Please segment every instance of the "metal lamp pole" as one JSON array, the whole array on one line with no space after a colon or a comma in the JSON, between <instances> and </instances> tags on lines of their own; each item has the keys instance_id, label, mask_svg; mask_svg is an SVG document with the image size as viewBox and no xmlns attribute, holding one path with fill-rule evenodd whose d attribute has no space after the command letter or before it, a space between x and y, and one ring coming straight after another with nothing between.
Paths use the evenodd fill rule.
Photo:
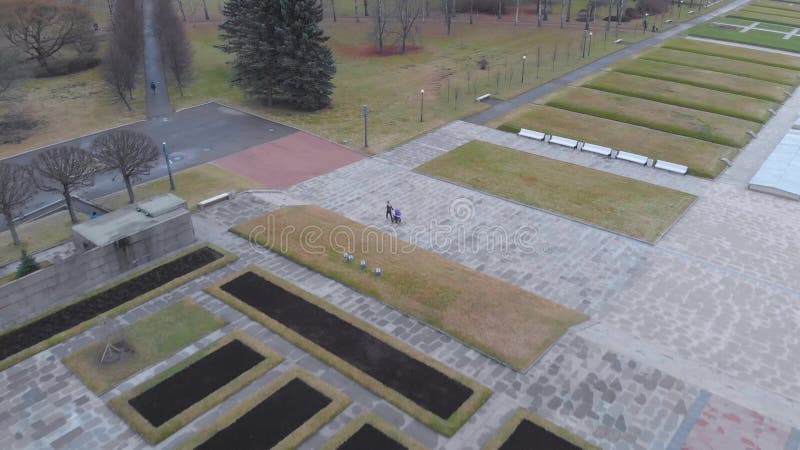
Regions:
<instances>
[{"instance_id":1,"label":"metal lamp pole","mask_svg":"<svg viewBox=\"0 0 800 450\"><path fill-rule=\"evenodd\" d=\"M420 92L420 122L423 122L423 118L424 98L424 89L421 89Z\"/></svg>"},{"instance_id":2,"label":"metal lamp pole","mask_svg":"<svg viewBox=\"0 0 800 450\"><path fill-rule=\"evenodd\" d=\"M527 55L523 55L522 58L522 65L521 84L525 85L524 84L525 66L526 58L527 60Z\"/></svg>"},{"instance_id":3,"label":"metal lamp pole","mask_svg":"<svg viewBox=\"0 0 800 450\"><path fill-rule=\"evenodd\" d=\"M170 185L172 191L176 190L175 189L175 185L173 176L171 168L171 163L168 155L166 142L162 142L162 149L166 164L169 177Z\"/></svg>"},{"instance_id":4,"label":"metal lamp pole","mask_svg":"<svg viewBox=\"0 0 800 450\"><path fill-rule=\"evenodd\" d=\"M368 122L368 109L367 105L362 105L362 110L364 118L364 147L368 149L368 130L367 126Z\"/></svg>"}]
</instances>

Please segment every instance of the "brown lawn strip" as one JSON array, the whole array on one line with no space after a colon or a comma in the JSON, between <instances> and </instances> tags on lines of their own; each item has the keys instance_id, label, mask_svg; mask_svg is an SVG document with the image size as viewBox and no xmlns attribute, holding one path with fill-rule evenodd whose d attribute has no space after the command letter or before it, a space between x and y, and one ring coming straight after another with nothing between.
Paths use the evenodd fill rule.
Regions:
<instances>
[{"instance_id":1,"label":"brown lawn strip","mask_svg":"<svg viewBox=\"0 0 800 450\"><path fill-rule=\"evenodd\" d=\"M547 105L580 113L592 115L620 122L625 122L670 133L730 146L743 147L750 139L746 131L759 131L761 124L736 118L721 115L629 96L579 87L568 87L559 91L553 99L547 102Z\"/></svg>"},{"instance_id":2,"label":"brown lawn strip","mask_svg":"<svg viewBox=\"0 0 800 450\"><path fill-rule=\"evenodd\" d=\"M548 210L608 229L651 242L656 241L696 198L692 195L632 179L483 142L472 141L417 168L417 171L445 179L522 203Z\"/></svg>"},{"instance_id":3,"label":"brown lawn strip","mask_svg":"<svg viewBox=\"0 0 800 450\"><path fill-rule=\"evenodd\" d=\"M691 85L616 72L611 72L586 82L583 86L595 89L684 107L737 118L745 120L763 123L771 118L771 114L768 109L778 109L778 103Z\"/></svg>"},{"instance_id":4,"label":"brown lawn strip","mask_svg":"<svg viewBox=\"0 0 800 450\"><path fill-rule=\"evenodd\" d=\"M681 65L736 75L792 86L797 86L800 81L800 72L793 70L776 67L765 68L762 64L751 62L733 60L726 58L664 48L655 48L639 55L643 59L664 62L672 64Z\"/></svg>"},{"instance_id":5,"label":"brown lawn strip","mask_svg":"<svg viewBox=\"0 0 800 450\"><path fill-rule=\"evenodd\" d=\"M727 74L691 67L642 59L627 60L612 67L615 71L650 78L676 82L736 94L783 103L788 97L787 93L789 89L785 85L735 75Z\"/></svg>"},{"instance_id":6,"label":"brown lawn strip","mask_svg":"<svg viewBox=\"0 0 800 450\"><path fill-rule=\"evenodd\" d=\"M672 49L744 61L759 63L765 65L800 71L800 57L794 57L776 53L751 49L690 39L672 39L663 44L662 47Z\"/></svg>"},{"instance_id":7,"label":"brown lawn strip","mask_svg":"<svg viewBox=\"0 0 800 450\"><path fill-rule=\"evenodd\" d=\"M546 106L530 105L519 109L506 116L492 122L492 126L496 126L500 129L516 133L521 127L563 136L612 148L636 153L688 166L690 174L710 178L716 177L725 167L720 158L734 158L739 151L735 148L620 122Z\"/></svg>"},{"instance_id":8,"label":"brown lawn strip","mask_svg":"<svg viewBox=\"0 0 800 450\"><path fill-rule=\"evenodd\" d=\"M577 448L584 450L600 450L600 448L573 434L567 430L521 407L503 426L497 433L494 438L484 446L482 450L528 450L530 442L536 442L543 449Z\"/></svg>"},{"instance_id":9,"label":"brown lawn strip","mask_svg":"<svg viewBox=\"0 0 800 450\"><path fill-rule=\"evenodd\" d=\"M184 299L152 315L138 321L125 328L120 337L129 350L121 353L119 361L100 363L100 358L105 350L106 342L101 340L67 356L63 361L93 392L100 394L109 390L140 370L164 359L200 338L225 325L226 321L212 314L188 299Z\"/></svg>"},{"instance_id":10,"label":"brown lawn strip","mask_svg":"<svg viewBox=\"0 0 800 450\"><path fill-rule=\"evenodd\" d=\"M382 301L444 331L519 370L526 368L571 326L586 320L584 315L415 246L316 206L286 207L235 227L232 231L365 294ZM305 251L301 241L309 236L289 230L307 230L308 226L320 227L321 235L319 242L327 243L336 226L349 228L354 240L348 250L355 254L356 260L365 259L370 267L381 267L384 275L380 278L359 269L357 264L342 264L342 249L324 245L314 252ZM379 245L374 238L384 241Z\"/></svg>"}]
</instances>

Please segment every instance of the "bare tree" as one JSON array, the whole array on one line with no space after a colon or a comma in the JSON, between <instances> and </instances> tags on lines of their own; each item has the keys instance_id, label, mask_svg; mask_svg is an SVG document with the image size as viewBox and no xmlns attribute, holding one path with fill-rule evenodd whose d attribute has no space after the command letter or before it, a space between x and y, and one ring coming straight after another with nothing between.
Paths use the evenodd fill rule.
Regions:
<instances>
[{"instance_id":1,"label":"bare tree","mask_svg":"<svg viewBox=\"0 0 800 450\"><path fill-rule=\"evenodd\" d=\"M181 96L183 96L183 88L191 81L193 73L193 57L191 44L186 34L184 26L180 22L172 5L166 2L156 2L155 12L157 33L162 55L163 62L169 71L179 89Z\"/></svg>"},{"instance_id":2,"label":"bare tree","mask_svg":"<svg viewBox=\"0 0 800 450\"><path fill-rule=\"evenodd\" d=\"M416 29L415 27L415 23L422 11L420 1L418 0L397 0L397 16L400 29L399 29L398 33L401 44L401 52L405 54L406 48L406 44L409 38L413 38L413 34Z\"/></svg>"},{"instance_id":3,"label":"bare tree","mask_svg":"<svg viewBox=\"0 0 800 450\"><path fill-rule=\"evenodd\" d=\"M516 0L515 17L515 26L519 24L519 16L520 0Z\"/></svg>"},{"instance_id":4,"label":"bare tree","mask_svg":"<svg viewBox=\"0 0 800 450\"><path fill-rule=\"evenodd\" d=\"M452 17L453 13L451 5L449 0L442 0L442 10L445 24L448 36L451 32L452 22Z\"/></svg>"},{"instance_id":5,"label":"bare tree","mask_svg":"<svg viewBox=\"0 0 800 450\"><path fill-rule=\"evenodd\" d=\"M498 0L497 9L497 18L498 20L501 19L503 4L503 0Z\"/></svg>"},{"instance_id":6,"label":"bare tree","mask_svg":"<svg viewBox=\"0 0 800 450\"><path fill-rule=\"evenodd\" d=\"M359 0L354 0L354 13L356 21L358 24L360 22L359 15L359 8L358 10L359 4Z\"/></svg>"},{"instance_id":7,"label":"bare tree","mask_svg":"<svg viewBox=\"0 0 800 450\"><path fill-rule=\"evenodd\" d=\"M111 23L111 24L113 28L114 22L113 24L114 18L114 11L116 0L107 0L107 4L109 12L109 19Z\"/></svg>"},{"instance_id":8,"label":"bare tree","mask_svg":"<svg viewBox=\"0 0 800 450\"><path fill-rule=\"evenodd\" d=\"M209 16L206 0L202 0L202 2L204 13L205 19L206 21L210 20L210 14Z\"/></svg>"},{"instance_id":9,"label":"bare tree","mask_svg":"<svg viewBox=\"0 0 800 450\"><path fill-rule=\"evenodd\" d=\"M11 234L14 245L19 247L20 241L14 223L14 218L31 198L35 192L35 185L29 171L26 167L20 165L8 163L0 163L0 211Z\"/></svg>"},{"instance_id":10,"label":"bare tree","mask_svg":"<svg viewBox=\"0 0 800 450\"><path fill-rule=\"evenodd\" d=\"M116 3L114 10L113 31L110 39L108 56L105 61L105 75L106 81L115 95L121 99L129 110L132 109L128 100L131 96L141 69L143 54L143 23L141 3L139 0L128 0Z\"/></svg>"},{"instance_id":11,"label":"bare tree","mask_svg":"<svg viewBox=\"0 0 800 450\"><path fill-rule=\"evenodd\" d=\"M27 76L28 72L25 64L15 48L4 48L0 47L0 102L17 100L18 96L13 94L16 90L19 81Z\"/></svg>"},{"instance_id":12,"label":"bare tree","mask_svg":"<svg viewBox=\"0 0 800 450\"><path fill-rule=\"evenodd\" d=\"M369 13L368 0L364 0L364 16L367 17L369 16Z\"/></svg>"},{"instance_id":13,"label":"bare tree","mask_svg":"<svg viewBox=\"0 0 800 450\"><path fill-rule=\"evenodd\" d=\"M87 9L81 5L70 3L61 3L50 0L35 0L31 1L16 1L4 6L0 26L2 33L10 43L28 55L29 59L37 62L45 71L50 72L49 60L66 46L71 46L77 44L84 45L94 40L93 27L93 18Z\"/></svg>"},{"instance_id":14,"label":"bare tree","mask_svg":"<svg viewBox=\"0 0 800 450\"><path fill-rule=\"evenodd\" d=\"M374 30L373 32L376 44L377 44L379 53L383 52L385 42L386 38L390 31L389 24L389 19L386 14L385 7L386 0L375 0L373 14L375 18L374 23Z\"/></svg>"},{"instance_id":15,"label":"bare tree","mask_svg":"<svg viewBox=\"0 0 800 450\"><path fill-rule=\"evenodd\" d=\"M185 22L186 21L186 17L183 6L182 0L177 0L177 4L183 21ZM156 8L159 9L157 8L166 2L158 1L154 3L156 3Z\"/></svg>"},{"instance_id":16,"label":"bare tree","mask_svg":"<svg viewBox=\"0 0 800 450\"><path fill-rule=\"evenodd\" d=\"M469 3L469 24L473 24L474 23L473 19L474 11L474 0L470 0Z\"/></svg>"},{"instance_id":17,"label":"bare tree","mask_svg":"<svg viewBox=\"0 0 800 450\"><path fill-rule=\"evenodd\" d=\"M570 22L571 18L571 12L572 0L567 0L567 7L566 18L566 22Z\"/></svg>"},{"instance_id":18,"label":"bare tree","mask_svg":"<svg viewBox=\"0 0 800 450\"><path fill-rule=\"evenodd\" d=\"M35 183L40 190L47 192L59 192L64 198L72 223L79 223L72 202L72 195L79 189L93 185L95 175L98 170L98 165L92 156L78 147L68 146L62 146L43 151L35 156L32 162Z\"/></svg>"},{"instance_id":19,"label":"bare tree","mask_svg":"<svg viewBox=\"0 0 800 450\"><path fill-rule=\"evenodd\" d=\"M157 146L150 137L142 133L124 130L117 130L102 135L94 140L92 145L94 158L107 169L118 171L121 175L128 193L130 203L134 203L135 199L132 183L136 181L143 176L148 175L155 162L159 157L159 151Z\"/></svg>"},{"instance_id":20,"label":"bare tree","mask_svg":"<svg viewBox=\"0 0 800 450\"><path fill-rule=\"evenodd\" d=\"M335 23L337 20L335 3L335 0L330 0L333 20Z\"/></svg>"}]
</instances>

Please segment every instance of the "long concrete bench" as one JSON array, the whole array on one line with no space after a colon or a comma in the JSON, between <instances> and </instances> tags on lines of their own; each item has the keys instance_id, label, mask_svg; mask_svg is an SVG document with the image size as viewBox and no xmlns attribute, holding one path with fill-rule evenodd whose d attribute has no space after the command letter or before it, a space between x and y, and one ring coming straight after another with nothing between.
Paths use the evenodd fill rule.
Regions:
<instances>
[{"instance_id":1,"label":"long concrete bench","mask_svg":"<svg viewBox=\"0 0 800 450\"><path fill-rule=\"evenodd\" d=\"M551 135L549 141L549 143L571 148L577 148L578 144L578 141L571 139L559 136Z\"/></svg>"},{"instance_id":2,"label":"long concrete bench","mask_svg":"<svg viewBox=\"0 0 800 450\"><path fill-rule=\"evenodd\" d=\"M197 204L198 209L202 209L208 206L233 198L235 192L227 192L222 194L221 194L199 201Z\"/></svg>"},{"instance_id":3,"label":"long concrete bench","mask_svg":"<svg viewBox=\"0 0 800 450\"><path fill-rule=\"evenodd\" d=\"M599 155L604 156L611 156L612 153L612 149L607 147L597 145L588 143L584 143L580 151L585 151Z\"/></svg>"},{"instance_id":4,"label":"long concrete bench","mask_svg":"<svg viewBox=\"0 0 800 450\"><path fill-rule=\"evenodd\" d=\"M486 93L476 98L476 102L480 102L484 100L488 99L491 97L491 93Z\"/></svg>"},{"instance_id":5,"label":"long concrete bench","mask_svg":"<svg viewBox=\"0 0 800 450\"><path fill-rule=\"evenodd\" d=\"M684 175L689 171L687 166L669 162L661 160L657 160L654 166L655 168L679 174Z\"/></svg>"},{"instance_id":6,"label":"long concrete bench","mask_svg":"<svg viewBox=\"0 0 800 450\"><path fill-rule=\"evenodd\" d=\"M545 133L540 132L532 130L522 128L519 132L518 134L519 136L537 140L542 141L545 139Z\"/></svg>"},{"instance_id":7,"label":"long concrete bench","mask_svg":"<svg viewBox=\"0 0 800 450\"><path fill-rule=\"evenodd\" d=\"M627 152L619 151L616 156L618 160L619 159L635 163L637 164L646 165L649 159L645 156Z\"/></svg>"}]
</instances>

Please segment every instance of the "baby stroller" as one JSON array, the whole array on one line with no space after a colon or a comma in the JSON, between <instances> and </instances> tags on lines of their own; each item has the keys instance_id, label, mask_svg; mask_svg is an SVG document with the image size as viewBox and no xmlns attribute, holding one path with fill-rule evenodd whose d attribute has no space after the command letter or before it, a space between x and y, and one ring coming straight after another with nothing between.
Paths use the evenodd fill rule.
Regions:
<instances>
[{"instance_id":1,"label":"baby stroller","mask_svg":"<svg viewBox=\"0 0 800 450\"><path fill-rule=\"evenodd\" d=\"M400 224L402 220L401 213L401 211L397 208L395 208L393 212L392 221L394 223Z\"/></svg>"}]
</instances>

